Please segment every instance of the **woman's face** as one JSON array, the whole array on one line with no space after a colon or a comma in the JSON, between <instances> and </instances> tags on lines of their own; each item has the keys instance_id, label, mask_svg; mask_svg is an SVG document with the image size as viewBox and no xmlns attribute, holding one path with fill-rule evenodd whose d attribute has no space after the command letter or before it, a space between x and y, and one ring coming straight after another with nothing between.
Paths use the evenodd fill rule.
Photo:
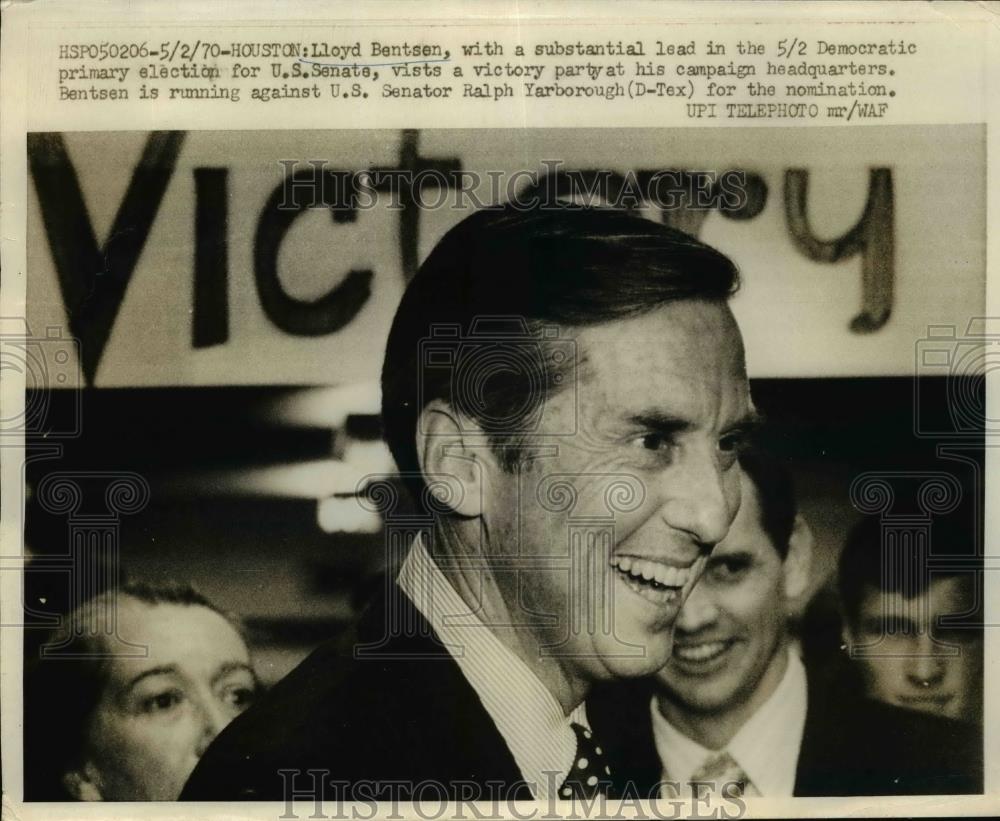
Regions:
<instances>
[{"instance_id":1,"label":"woman's face","mask_svg":"<svg viewBox=\"0 0 1000 821\"><path fill-rule=\"evenodd\" d=\"M221 615L204 606L162 603L151 605L126 596L118 600L118 632L123 640L149 649L144 658L114 658L110 662L108 682L90 722L83 767L65 776L68 789L81 800L176 800L188 776L211 740L254 700L257 684L246 645L232 625ZM119 644L120 652L135 652Z\"/></svg>"}]
</instances>

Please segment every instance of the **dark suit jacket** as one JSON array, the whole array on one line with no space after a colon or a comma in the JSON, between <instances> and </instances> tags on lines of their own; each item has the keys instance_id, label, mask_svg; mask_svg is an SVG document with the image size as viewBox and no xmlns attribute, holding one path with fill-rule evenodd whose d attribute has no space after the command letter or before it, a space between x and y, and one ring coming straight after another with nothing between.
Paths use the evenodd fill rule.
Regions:
<instances>
[{"instance_id":1,"label":"dark suit jacket","mask_svg":"<svg viewBox=\"0 0 1000 821\"><path fill-rule=\"evenodd\" d=\"M980 794L983 789L982 739L974 729L962 723L902 709L864 698L857 688L840 679L828 685L809 674L807 715L796 773L794 796L845 796L943 794ZM590 723L607 750L619 788L647 798L663 776L653 738L650 711L654 685L649 679L607 685L593 693L586 706Z\"/></svg>"},{"instance_id":2,"label":"dark suit jacket","mask_svg":"<svg viewBox=\"0 0 1000 821\"><path fill-rule=\"evenodd\" d=\"M444 793L428 788L425 799L470 798L490 780L496 793L480 793L481 799L532 797L506 744L480 700L422 615L394 584L390 592L372 605L349 638L320 647L255 705L226 728L206 751L185 787L180 800L313 800L322 785L324 800L408 800L410 786L428 780L443 785ZM352 652L358 642L369 647L360 659ZM315 776L307 771L328 771L328 775Z\"/></svg>"}]
</instances>

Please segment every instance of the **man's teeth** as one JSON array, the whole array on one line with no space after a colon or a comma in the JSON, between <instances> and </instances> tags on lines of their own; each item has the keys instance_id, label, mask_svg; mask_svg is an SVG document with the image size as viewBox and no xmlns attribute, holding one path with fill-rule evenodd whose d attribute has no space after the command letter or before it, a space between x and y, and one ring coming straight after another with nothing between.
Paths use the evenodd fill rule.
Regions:
<instances>
[{"instance_id":1,"label":"man's teeth","mask_svg":"<svg viewBox=\"0 0 1000 821\"><path fill-rule=\"evenodd\" d=\"M648 582L653 582L664 587L675 588L682 588L690 579L691 567L681 568L671 566L658 562L626 556L612 557L612 564L620 571L629 575L636 580L644 580Z\"/></svg>"},{"instance_id":2,"label":"man's teeth","mask_svg":"<svg viewBox=\"0 0 1000 821\"><path fill-rule=\"evenodd\" d=\"M717 655L721 653L727 646L725 642L711 642L702 644L685 646L675 645L673 651L675 656L681 660L690 661L702 661Z\"/></svg>"}]
</instances>

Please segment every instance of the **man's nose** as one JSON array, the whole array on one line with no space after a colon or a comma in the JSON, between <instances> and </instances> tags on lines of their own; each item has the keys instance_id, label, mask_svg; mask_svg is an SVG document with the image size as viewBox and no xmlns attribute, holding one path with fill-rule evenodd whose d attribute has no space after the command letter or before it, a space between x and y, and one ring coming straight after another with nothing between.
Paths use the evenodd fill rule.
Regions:
<instances>
[{"instance_id":1,"label":"man's nose","mask_svg":"<svg viewBox=\"0 0 1000 821\"><path fill-rule=\"evenodd\" d=\"M666 496L662 514L666 522L671 528L686 532L697 542L711 546L722 540L728 531L739 502L739 482L737 473L732 471L732 482L727 481L727 475L720 468L714 448L706 448L701 452L689 453L683 456L681 463L667 473L665 490Z\"/></svg>"},{"instance_id":2,"label":"man's nose","mask_svg":"<svg viewBox=\"0 0 1000 821\"><path fill-rule=\"evenodd\" d=\"M199 715L202 723L198 749L196 754L200 757L211 742L232 719L232 711L223 703L212 696L201 700L198 706Z\"/></svg>"},{"instance_id":3,"label":"man's nose","mask_svg":"<svg viewBox=\"0 0 1000 821\"><path fill-rule=\"evenodd\" d=\"M703 581L699 581L695 585L687 599L683 605L676 622L676 628L679 632L693 634L713 625L717 619L718 611L715 605L714 598L708 586Z\"/></svg>"},{"instance_id":4,"label":"man's nose","mask_svg":"<svg viewBox=\"0 0 1000 821\"><path fill-rule=\"evenodd\" d=\"M935 651L934 645L929 635L925 635L917 645L914 655L908 658L905 669L908 682L915 687L928 689L940 685L944 680L946 669L946 661L940 654L940 650Z\"/></svg>"}]
</instances>

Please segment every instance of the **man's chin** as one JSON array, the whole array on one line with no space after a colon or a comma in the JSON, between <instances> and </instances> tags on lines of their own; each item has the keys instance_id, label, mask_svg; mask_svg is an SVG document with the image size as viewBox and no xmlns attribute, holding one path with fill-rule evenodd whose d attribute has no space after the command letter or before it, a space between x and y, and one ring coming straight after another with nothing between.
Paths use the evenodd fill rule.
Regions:
<instances>
[{"instance_id":1,"label":"man's chin","mask_svg":"<svg viewBox=\"0 0 1000 821\"><path fill-rule=\"evenodd\" d=\"M611 678L634 678L651 676L660 671L670 658L670 641L666 642L667 647L657 646L655 652L651 651L649 644L637 641L633 643L623 639L613 652L602 653L605 668Z\"/></svg>"}]
</instances>

